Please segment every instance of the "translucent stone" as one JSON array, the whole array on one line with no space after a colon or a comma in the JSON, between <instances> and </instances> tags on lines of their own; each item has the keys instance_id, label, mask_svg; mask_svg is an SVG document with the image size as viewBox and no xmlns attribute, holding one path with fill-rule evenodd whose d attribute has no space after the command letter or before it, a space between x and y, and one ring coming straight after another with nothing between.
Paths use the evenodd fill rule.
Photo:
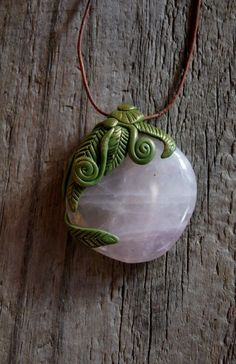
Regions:
<instances>
[{"instance_id":1,"label":"translucent stone","mask_svg":"<svg viewBox=\"0 0 236 364\"><path fill-rule=\"evenodd\" d=\"M114 259L128 263L136 263L149 261L161 256L169 250L180 237L189 221L193 212L196 202L197 188L195 175L190 163L182 152L177 148L171 157L164 159L159 158L164 147L162 143L155 140L157 150L155 158L147 165L138 165L131 161L129 157L116 169L104 177L102 181L96 186L87 188L82 195L79 206L79 213L69 213L71 222L83 226L100 228L111 232L119 237L120 241L117 244L94 249L98 252Z\"/></svg>"}]
</instances>

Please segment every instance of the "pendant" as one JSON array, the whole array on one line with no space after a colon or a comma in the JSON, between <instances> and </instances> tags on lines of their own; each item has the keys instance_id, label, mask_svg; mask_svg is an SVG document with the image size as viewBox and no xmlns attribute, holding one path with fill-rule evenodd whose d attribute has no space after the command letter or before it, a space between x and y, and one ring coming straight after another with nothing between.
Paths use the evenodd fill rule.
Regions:
<instances>
[{"instance_id":1,"label":"pendant","mask_svg":"<svg viewBox=\"0 0 236 364\"><path fill-rule=\"evenodd\" d=\"M95 126L92 132L83 139L69 161L63 184L63 190L66 203L65 221L73 237L98 252L117 260L128 263L138 263L152 260L162 255L170 249L182 234L192 215L196 202L197 188L195 175L190 163L181 151L176 147L172 138L159 128L145 122L143 114L134 106L123 104L113 111L107 119Z\"/></svg>"}]
</instances>

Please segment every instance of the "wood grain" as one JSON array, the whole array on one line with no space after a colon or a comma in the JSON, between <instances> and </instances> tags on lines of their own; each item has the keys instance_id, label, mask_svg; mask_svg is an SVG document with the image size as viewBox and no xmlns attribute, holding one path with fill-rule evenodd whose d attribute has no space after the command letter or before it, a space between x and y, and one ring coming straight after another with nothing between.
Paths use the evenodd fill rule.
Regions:
<instances>
[{"instance_id":1,"label":"wood grain","mask_svg":"<svg viewBox=\"0 0 236 364\"><path fill-rule=\"evenodd\" d=\"M198 179L198 202L191 224L177 244L168 254L148 264L126 265L106 258L72 241L68 236L63 222L64 204L61 197L61 185L64 168L68 157L80 138L102 118L91 109L82 86L76 56L76 38L85 1L65 0L0 0L0 101L1 105L0 182L0 354L0 363L37 364L41 363L76 364L101 364L162 363L231 364L236 363L235 344L235 278L236 192L235 91L236 79L235 56L235 23L236 9L234 1L226 0L203 1L201 13L201 26L197 41L197 51L181 97L169 113L157 122L170 133L192 162ZM86 31L84 51L91 87L98 103L109 112L121 102L134 102L145 114L163 106L174 87L184 54L185 37L189 15L189 1L159 0L120 1L106 0L94 0L92 13Z\"/></svg>"}]
</instances>

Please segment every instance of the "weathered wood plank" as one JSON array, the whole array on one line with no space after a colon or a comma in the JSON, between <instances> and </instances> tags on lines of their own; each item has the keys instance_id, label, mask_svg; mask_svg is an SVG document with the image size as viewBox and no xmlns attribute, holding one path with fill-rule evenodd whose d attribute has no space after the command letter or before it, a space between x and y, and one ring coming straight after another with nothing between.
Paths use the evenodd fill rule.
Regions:
<instances>
[{"instance_id":1,"label":"weathered wood plank","mask_svg":"<svg viewBox=\"0 0 236 364\"><path fill-rule=\"evenodd\" d=\"M236 192L235 95L235 4L230 0L203 2L201 26L197 42L197 51L182 96L170 112L158 122L169 131L192 162L198 178L198 201L196 211L189 227L175 247L163 257L151 263L140 265L125 265L101 256L71 241L63 223L64 204L61 198L61 183L66 159L81 137L101 119L90 107L82 87L76 56L76 37L85 2L72 0L20 0L16 2L2 0L0 4L0 72L1 131L0 190L1 196L0 211L0 363L59 363L112 363L116 364L143 363L235 363L235 305L234 294ZM84 51L87 66L90 71L90 84L98 103L109 111L122 101L133 102L145 112L152 112L164 104L173 85L183 54L189 2L142 0L135 2L104 0L95 0L86 33Z\"/></svg>"}]
</instances>

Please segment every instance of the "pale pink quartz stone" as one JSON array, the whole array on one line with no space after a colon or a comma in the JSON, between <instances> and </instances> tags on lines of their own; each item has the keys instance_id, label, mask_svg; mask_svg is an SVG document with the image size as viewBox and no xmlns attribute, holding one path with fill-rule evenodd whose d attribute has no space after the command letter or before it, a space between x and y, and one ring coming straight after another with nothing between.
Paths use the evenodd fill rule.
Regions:
<instances>
[{"instance_id":1,"label":"pale pink quartz stone","mask_svg":"<svg viewBox=\"0 0 236 364\"><path fill-rule=\"evenodd\" d=\"M102 181L96 186L87 188L81 197L78 213L69 213L71 222L84 226L100 228L109 231L118 236L120 240L118 244L96 248L96 251L109 257L127 263L137 263L149 261L161 256L169 250L181 236L193 213L196 201L197 189L195 174L188 160L178 147L171 157L164 159L159 158L164 147L161 142L155 141L157 149L155 158L148 165L138 165L131 161L129 157L116 169L104 177Z\"/></svg>"}]
</instances>

